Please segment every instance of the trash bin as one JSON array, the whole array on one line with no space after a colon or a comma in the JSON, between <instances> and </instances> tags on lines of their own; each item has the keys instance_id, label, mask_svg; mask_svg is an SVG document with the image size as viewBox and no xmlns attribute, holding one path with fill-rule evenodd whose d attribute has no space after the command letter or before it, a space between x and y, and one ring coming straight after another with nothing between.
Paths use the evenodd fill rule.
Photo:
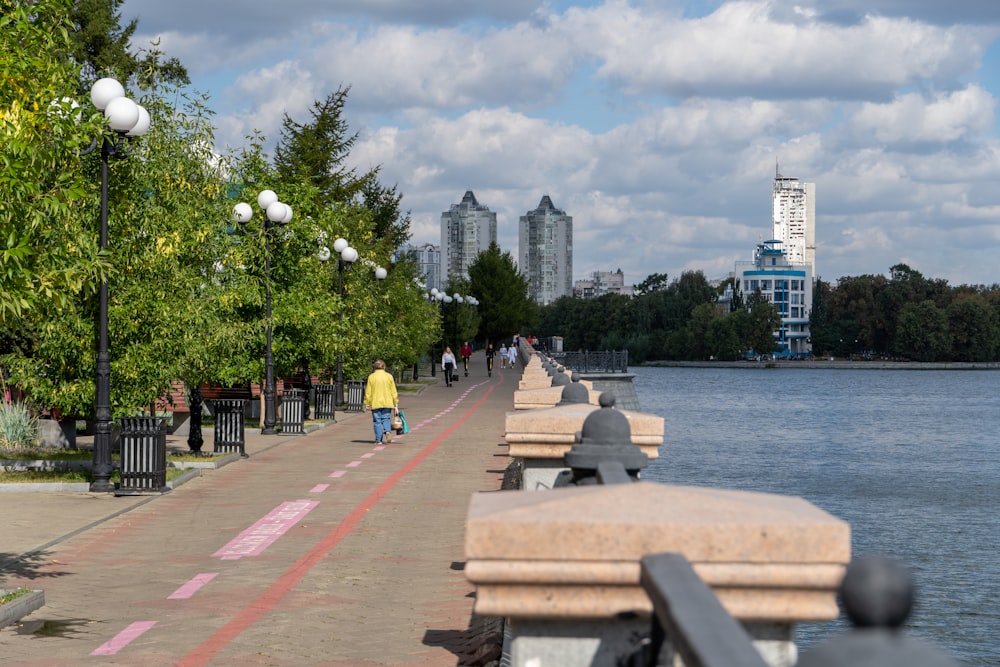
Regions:
<instances>
[{"instance_id":1,"label":"trash bin","mask_svg":"<svg viewBox=\"0 0 1000 667\"><path fill-rule=\"evenodd\" d=\"M216 399L211 401L213 414L215 422L214 429L214 443L213 452L217 454L238 452L245 457L245 420L246 408L249 401L245 399Z\"/></svg>"},{"instance_id":2,"label":"trash bin","mask_svg":"<svg viewBox=\"0 0 1000 667\"><path fill-rule=\"evenodd\" d=\"M366 380L348 380L345 412L364 412L364 399Z\"/></svg>"},{"instance_id":3,"label":"trash bin","mask_svg":"<svg viewBox=\"0 0 1000 667\"><path fill-rule=\"evenodd\" d=\"M306 391L299 389L285 389L281 395L281 422L280 435L299 435L304 434L304 419L306 396Z\"/></svg>"},{"instance_id":4,"label":"trash bin","mask_svg":"<svg viewBox=\"0 0 1000 667\"><path fill-rule=\"evenodd\" d=\"M315 415L317 419L330 419L335 421L335 411L336 405L334 384L318 384L314 385L315 395Z\"/></svg>"},{"instance_id":5,"label":"trash bin","mask_svg":"<svg viewBox=\"0 0 1000 667\"><path fill-rule=\"evenodd\" d=\"M129 417L118 419L121 432L120 457L120 482L115 491L115 495L138 495L163 493L170 490L166 483L166 425L164 417Z\"/></svg>"}]
</instances>

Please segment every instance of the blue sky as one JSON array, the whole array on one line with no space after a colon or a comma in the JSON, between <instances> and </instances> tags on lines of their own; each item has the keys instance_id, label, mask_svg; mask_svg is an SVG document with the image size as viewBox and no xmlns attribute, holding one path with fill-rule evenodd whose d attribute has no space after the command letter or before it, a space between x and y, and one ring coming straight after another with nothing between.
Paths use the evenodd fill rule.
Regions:
<instances>
[{"instance_id":1,"label":"blue sky","mask_svg":"<svg viewBox=\"0 0 1000 667\"><path fill-rule=\"evenodd\" d=\"M413 242L439 242L440 216L468 190L498 214L500 245L517 256L517 219L546 195L574 218L574 277L621 268L630 284L653 274L701 270L711 279L727 277L735 261L749 259L758 240L769 238L771 185L776 159L783 174L817 184L817 273L827 281L850 275L885 274L897 262L953 284L1000 282L1000 142L996 104L1000 90L1000 2L976 0L750 0L730 1L610 0L585 2L521 0L286 0L282 3L124 0L122 19L140 19L134 47L159 39L161 49L186 64L196 90L210 94L220 147L241 145L254 128L275 140L284 114L306 121L310 104L349 84L347 119L360 136L352 158L361 169L380 164L385 182L398 185L412 216Z\"/></svg>"}]
</instances>

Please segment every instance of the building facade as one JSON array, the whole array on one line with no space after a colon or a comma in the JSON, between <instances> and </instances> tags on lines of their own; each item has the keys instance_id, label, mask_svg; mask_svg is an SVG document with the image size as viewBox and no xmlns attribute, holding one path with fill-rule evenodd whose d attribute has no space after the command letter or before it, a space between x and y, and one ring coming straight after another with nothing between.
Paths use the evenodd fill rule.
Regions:
<instances>
[{"instance_id":1,"label":"building facade","mask_svg":"<svg viewBox=\"0 0 1000 667\"><path fill-rule=\"evenodd\" d=\"M810 264L793 263L782 247L782 241L774 239L762 242L757 247L752 261L737 261L734 274L735 282L745 299L758 290L766 299L777 307L782 319L781 327L775 333L778 350L773 355L782 357L810 355L812 350L810 341L809 320L812 307L814 275Z\"/></svg>"},{"instance_id":2,"label":"building facade","mask_svg":"<svg viewBox=\"0 0 1000 667\"><path fill-rule=\"evenodd\" d=\"M773 227L771 238L782 242L784 250L791 264L809 264L815 276L815 183L801 183L798 178L781 176L776 164L775 178L773 184L772 218Z\"/></svg>"},{"instance_id":3,"label":"building facade","mask_svg":"<svg viewBox=\"0 0 1000 667\"><path fill-rule=\"evenodd\" d=\"M633 286L626 286L623 272L620 268L615 272L594 271L589 278L575 281L574 286L574 296L578 298L597 298L606 294L619 294L625 296L633 296Z\"/></svg>"},{"instance_id":4,"label":"building facade","mask_svg":"<svg viewBox=\"0 0 1000 667\"><path fill-rule=\"evenodd\" d=\"M468 267L481 252L485 252L491 244L497 241L497 214L478 202L472 190L466 192L459 204L453 204L441 217L440 280L446 282L451 275L468 278Z\"/></svg>"},{"instance_id":5,"label":"building facade","mask_svg":"<svg viewBox=\"0 0 1000 667\"><path fill-rule=\"evenodd\" d=\"M520 217L519 224L519 269L528 278L528 295L541 305L547 305L560 297L573 295L573 254L572 217L554 206L549 196L544 194L537 208Z\"/></svg>"},{"instance_id":6,"label":"building facade","mask_svg":"<svg viewBox=\"0 0 1000 667\"><path fill-rule=\"evenodd\" d=\"M410 257L418 266L427 290L434 288L443 289L443 284L441 278L441 271L442 263L440 246L427 243L418 246L409 244L400 249L399 254Z\"/></svg>"}]
</instances>

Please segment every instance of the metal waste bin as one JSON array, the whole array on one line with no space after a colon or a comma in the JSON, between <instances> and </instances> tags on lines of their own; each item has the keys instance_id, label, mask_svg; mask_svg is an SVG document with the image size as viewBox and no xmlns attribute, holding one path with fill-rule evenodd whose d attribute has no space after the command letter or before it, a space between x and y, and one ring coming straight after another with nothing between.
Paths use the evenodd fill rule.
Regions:
<instances>
[{"instance_id":1,"label":"metal waste bin","mask_svg":"<svg viewBox=\"0 0 1000 667\"><path fill-rule=\"evenodd\" d=\"M281 395L281 422L280 435L297 435L304 434L304 422L305 404L307 395L305 391L300 389L285 389Z\"/></svg>"},{"instance_id":2,"label":"metal waste bin","mask_svg":"<svg viewBox=\"0 0 1000 667\"><path fill-rule=\"evenodd\" d=\"M335 413L336 405L334 384L318 384L314 385L315 395L315 415L317 419L330 419L335 421Z\"/></svg>"},{"instance_id":3,"label":"metal waste bin","mask_svg":"<svg viewBox=\"0 0 1000 667\"><path fill-rule=\"evenodd\" d=\"M166 425L164 417L129 417L118 419L121 430L120 459L120 483L115 490L115 495L138 495L164 493L170 490L166 483Z\"/></svg>"},{"instance_id":4,"label":"metal waste bin","mask_svg":"<svg viewBox=\"0 0 1000 667\"><path fill-rule=\"evenodd\" d=\"M249 401L245 399L216 399L211 401L212 405L212 412L215 421L213 453L229 453L238 452L245 457L245 420L246 408Z\"/></svg>"},{"instance_id":5,"label":"metal waste bin","mask_svg":"<svg viewBox=\"0 0 1000 667\"><path fill-rule=\"evenodd\" d=\"M366 384L366 380L348 380L345 412L364 412L364 397Z\"/></svg>"}]
</instances>

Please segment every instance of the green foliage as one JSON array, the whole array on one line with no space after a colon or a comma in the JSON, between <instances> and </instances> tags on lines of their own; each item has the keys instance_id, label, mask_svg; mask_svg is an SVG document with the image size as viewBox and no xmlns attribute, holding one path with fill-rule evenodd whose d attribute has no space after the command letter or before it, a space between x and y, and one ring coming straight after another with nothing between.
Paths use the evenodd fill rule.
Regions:
<instances>
[{"instance_id":1,"label":"green foliage","mask_svg":"<svg viewBox=\"0 0 1000 667\"><path fill-rule=\"evenodd\" d=\"M3 399L0 403L0 451L11 452L34 449L38 442L37 419L28 406L21 402L14 402Z\"/></svg>"},{"instance_id":2,"label":"green foliage","mask_svg":"<svg viewBox=\"0 0 1000 667\"><path fill-rule=\"evenodd\" d=\"M4 0L0 2L0 189L3 193L0 223L0 321L20 317L43 304L67 305L76 294L91 287L106 268L80 219L85 216L92 187L86 174L78 168L80 154L100 132L104 119L96 112L82 112L72 107L77 96L78 72L69 59L70 0L41 0L32 3Z\"/></svg>"},{"instance_id":3,"label":"green foliage","mask_svg":"<svg viewBox=\"0 0 1000 667\"><path fill-rule=\"evenodd\" d=\"M515 261L509 252L501 252L499 247L494 241L485 252L480 253L468 268L470 293L477 297L480 303L479 309L480 323L477 339L483 343L509 340L515 333L532 331L538 321L538 306L528 295L528 279L518 271Z\"/></svg>"}]
</instances>

